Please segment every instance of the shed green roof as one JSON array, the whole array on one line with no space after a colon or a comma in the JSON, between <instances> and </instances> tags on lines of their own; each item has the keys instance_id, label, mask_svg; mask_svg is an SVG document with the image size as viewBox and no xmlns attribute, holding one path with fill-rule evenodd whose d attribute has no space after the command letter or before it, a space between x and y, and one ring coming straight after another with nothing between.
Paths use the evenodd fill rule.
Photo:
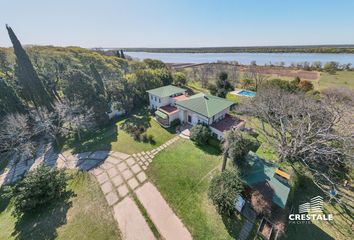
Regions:
<instances>
[{"instance_id":1,"label":"shed green roof","mask_svg":"<svg viewBox=\"0 0 354 240\"><path fill-rule=\"evenodd\" d=\"M254 153L250 152L246 158L249 168L245 172L242 178L251 188L258 184L267 181L273 190L274 192L272 199L273 202L282 208L286 208L285 207L290 190L290 186L287 184L279 180L275 176L275 172L278 167L277 165L268 162L260 158Z\"/></svg>"},{"instance_id":2,"label":"shed green roof","mask_svg":"<svg viewBox=\"0 0 354 240\"><path fill-rule=\"evenodd\" d=\"M177 105L195 112L206 117L210 118L220 112L228 108L234 104L233 102L219 97L208 94L203 93L199 93L197 94L192 96L187 99L178 101L177 100L176 105Z\"/></svg>"},{"instance_id":3,"label":"shed green roof","mask_svg":"<svg viewBox=\"0 0 354 240\"><path fill-rule=\"evenodd\" d=\"M147 92L151 94L162 98L164 97L168 97L175 94L183 93L187 90L171 85L166 85L168 86L165 86L149 90Z\"/></svg>"}]
</instances>

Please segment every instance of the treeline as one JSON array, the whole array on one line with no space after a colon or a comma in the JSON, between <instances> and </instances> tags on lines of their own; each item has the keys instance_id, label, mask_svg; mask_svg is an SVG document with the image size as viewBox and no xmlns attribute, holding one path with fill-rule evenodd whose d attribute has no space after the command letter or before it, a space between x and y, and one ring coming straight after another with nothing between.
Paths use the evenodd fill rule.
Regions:
<instances>
[{"instance_id":1,"label":"treeline","mask_svg":"<svg viewBox=\"0 0 354 240\"><path fill-rule=\"evenodd\" d=\"M10 120L19 115L28 116L30 122L35 119L43 120L47 117L55 118L55 127L60 126L70 130L75 129L77 134L92 126L102 126L108 122L108 113L114 110L124 110L128 112L143 105L147 100L146 90L173 83L174 79L180 79L180 75L175 77L162 61L148 59L141 61L134 61L126 58L123 50L117 51L111 56L107 56L96 51L74 47L33 46L29 47L23 47L11 28L7 26L8 33L14 48L0 48L0 121L11 122Z\"/></svg>"},{"instance_id":2,"label":"treeline","mask_svg":"<svg viewBox=\"0 0 354 240\"><path fill-rule=\"evenodd\" d=\"M190 48L128 48L124 49L125 51L138 52L145 52L180 53L354 53L354 45L310 45L308 46L267 46L245 47L212 47Z\"/></svg>"}]
</instances>

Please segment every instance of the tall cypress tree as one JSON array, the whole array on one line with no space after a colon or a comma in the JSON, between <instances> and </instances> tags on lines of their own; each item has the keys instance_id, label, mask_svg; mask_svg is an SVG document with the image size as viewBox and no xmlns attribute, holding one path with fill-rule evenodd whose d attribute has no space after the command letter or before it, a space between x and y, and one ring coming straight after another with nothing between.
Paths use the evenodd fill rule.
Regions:
<instances>
[{"instance_id":1,"label":"tall cypress tree","mask_svg":"<svg viewBox=\"0 0 354 240\"><path fill-rule=\"evenodd\" d=\"M121 58L120 51L118 49L116 52L116 56L119 58Z\"/></svg>"},{"instance_id":2,"label":"tall cypress tree","mask_svg":"<svg viewBox=\"0 0 354 240\"><path fill-rule=\"evenodd\" d=\"M28 101L32 103L37 110L39 106L45 106L49 110L53 110L52 103L52 99L45 89L44 85L39 78L28 56L12 29L7 24L6 27L13 46L16 57L16 63L15 72L18 82L21 87L21 93L24 98Z\"/></svg>"},{"instance_id":3,"label":"tall cypress tree","mask_svg":"<svg viewBox=\"0 0 354 240\"><path fill-rule=\"evenodd\" d=\"M125 56L123 50L120 50L120 54L121 58L125 59Z\"/></svg>"},{"instance_id":4,"label":"tall cypress tree","mask_svg":"<svg viewBox=\"0 0 354 240\"><path fill-rule=\"evenodd\" d=\"M90 68L95 81L95 87L98 94L105 96L105 88L104 83L101 76L100 75L95 66L92 62L90 65Z\"/></svg>"}]
</instances>

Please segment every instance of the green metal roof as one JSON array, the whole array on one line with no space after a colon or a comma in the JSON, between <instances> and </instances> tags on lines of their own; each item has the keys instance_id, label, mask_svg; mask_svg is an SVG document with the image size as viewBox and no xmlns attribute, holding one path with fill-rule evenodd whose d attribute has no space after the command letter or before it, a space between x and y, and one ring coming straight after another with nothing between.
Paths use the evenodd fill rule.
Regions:
<instances>
[{"instance_id":1,"label":"green metal roof","mask_svg":"<svg viewBox=\"0 0 354 240\"><path fill-rule=\"evenodd\" d=\"M250 152L246 159L248 163L249 167L241 178L246 182L246 184L252 187L262 182L267 181L274 191L273 197L272 198L273 202L282 208L286 208L285 207L290 190L290 186L279 180L274 175L276 170L278 166L270 163L260 158L254 153Z\"/></svg>"},{"instance_id":2,"label":"green metal roof","mask_svg":"<svg viewBox=\"0 0 354 240\"><path fill-rule=\"evenodd\" d=\"M158 110L154 112L156 113L155 114L161 118L163 119L167 119L168 117L169 116L165 113L162 112Z\"/></svg>"},{"instance_id":3,"label":"green metal roof","mask_svg":"<svg viewBox=\"0 0 354 240\"><path fill-rule=\"evenodd\" d=\"M231 101L222 98L207 94L203 93L199 93L197 94L192 96L187 99L178 101L177 100L176 105L186 108L197 113L206 117L210 118L216 114L233 105L234 103Z\"/></svg>"},{"instance_id":4,"label":"green metal roof","mask_svg":"<svg viewBox=\"0 0 354 240\"><path fill-rule=\"evenodd\" d=\"M154 95L162 98L164 97L168 97L175 94L183 93L187 90L171 85L166 85L168 86L165 86L149 90L147 92Z\"/></svg>"}]
</instances>

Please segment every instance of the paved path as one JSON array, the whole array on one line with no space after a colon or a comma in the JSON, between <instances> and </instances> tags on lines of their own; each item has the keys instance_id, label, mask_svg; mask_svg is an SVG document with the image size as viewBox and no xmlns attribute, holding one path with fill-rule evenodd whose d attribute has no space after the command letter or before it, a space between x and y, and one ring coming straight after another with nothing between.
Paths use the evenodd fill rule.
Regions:
<instances>
[{"instance_id":1,"label":"paved path","mask_svg":"<svg viewBox=\"0 0 354 240\"><path fill-rule=\"evenodd\" d=\"M129 240L156 239L132 197L135 193L158 230L163 239L171 240L178 239L188 240L192 238L187 229L180 220L173 212L156 188L148 181L145 171L151 162L155 155L178 140L178 135L160 146L150 151L144 151L136 154L130 155L121 152L105 151L86 152L73 155L69 154L65 155L57 155L50 145L42 145L37 149L36 158L27 160L22 159L18 160L15 156L11 160L6 169L0 177L0 186L3 184L8 184L21 178L26 172L34 169L41 164L48 166L61 168L76 169L90 172L96 179L99 184L108 204L112 209L113 214L121 231L123 238Z\"/></svg>"},{"instance_id":2,"label":"paved path","mask_svg":"<svg viewBox=\"0 0 354 240\"><path fill-rule=\"evenodd\" d=\"M149 181L136 190L136 194L139 200L146 210L154 224L160 233L165 239L172 240L191 240L192 236L183 224L180 219L176 216L172 210L156 188Z\"/></svg>"},{"instance_id":3,"label":"paved path","mask_svg":"<svg viewBox=\"0 0 354 240\"><path fill-rule=\"evenodd\" d=\"M144 218L141 214L138 208L134 202L129 196L115 206L114 207L114 216L119 226L120 230L122 234L122 238L128 240L142 240L140 239L149 240L154 240L156 239L153 234L149 227Z\"/></svg>"}]
</instances>

